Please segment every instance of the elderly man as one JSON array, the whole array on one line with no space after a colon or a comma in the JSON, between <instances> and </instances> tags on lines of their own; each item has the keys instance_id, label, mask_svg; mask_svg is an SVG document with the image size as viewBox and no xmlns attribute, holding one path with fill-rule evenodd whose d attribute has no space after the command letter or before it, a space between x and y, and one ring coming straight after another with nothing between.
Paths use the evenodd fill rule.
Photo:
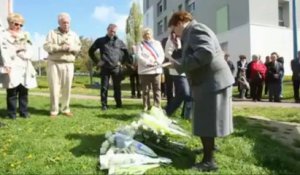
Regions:
<instances>
[{"instance_id":1,"label":"elderly man","mask_svg":"<svg viewBox=\"0 0 300 175\"><path fill-rule=\"evenodd\" d=\"M113 86L114 92L114 96L116 103L117 108L122 108L121 93L121 81L123 76L122 74L121 67L125 60L124 58L128 58L128 51L123 41L119 39L116 35L117 29L117 25L113 24L109 24L107 28L107 32L106 36L97 39L89 49L89 55L93 62L101 68L101 74L100 72L101 80L101 100L102 110L107 110L108 106L107 105L107 99L109 83L110 76L112 76ZM95 55L95 51L99 49L100 55L101 60L99 62Z\"/></svg>"},{"instance_id":2,"label":"elderly man","mask_svg":"<svg viewBox=\"0 0 300 175\"><path fill-rule=\"evenodd\" d=\"M46 43L44 45L44 49L49 53L48 59L48 63L47 70L50 93L51 108L50 111L50 117L55 118L59 113L59 98L61 93L61 112L65 115L69 117L73 116L73 114L70 110L69 104L70 104L71 87L73 78L74 70L74 63L76 54L80 51L81 43L79 38L76 33L70 30L70 25L71 19L68 13L62 13L58 15L58 21L59 27L49 32L46 39Z\"/></svg>"}]
</instances>

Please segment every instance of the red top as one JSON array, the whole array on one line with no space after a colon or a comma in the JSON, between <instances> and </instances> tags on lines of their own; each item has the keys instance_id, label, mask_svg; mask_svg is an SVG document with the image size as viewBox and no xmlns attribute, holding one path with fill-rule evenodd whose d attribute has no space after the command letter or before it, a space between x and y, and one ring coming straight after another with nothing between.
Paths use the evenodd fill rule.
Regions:
<instances>
[{"instance_id":1,"label":"red top","mask_svg":"<svg viewBox=\"0 0 300 175\"><path fill-rule=\"evenodd\" d=\"M259 59L258 61L254 61L251 65L250 70L250 79L253 79L256 75L258 71L262 76L263 80L265 80L267 68L266 67Z\"/></svg>"}]
</instances>

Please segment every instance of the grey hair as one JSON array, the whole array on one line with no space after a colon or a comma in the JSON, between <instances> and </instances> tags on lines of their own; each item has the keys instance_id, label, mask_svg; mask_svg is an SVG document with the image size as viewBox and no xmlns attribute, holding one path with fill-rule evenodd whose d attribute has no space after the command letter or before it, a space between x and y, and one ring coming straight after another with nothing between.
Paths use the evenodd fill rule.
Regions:
<instances>
[{"instance_id":1,"label":"grey hair","mask_svg":"<svg viewBox=\"0 0 300 175\"><path fill-rule=\"evenodd\" d=\"M111 29L109 28L113 28L117 27L117 25L112 23L108 25L107 30Z\"/></svg>"},{"instance_id":2,"label":"grey hair","mask_svg":"<svg viewBox=\"0 0 300 175\"><path fill-rule=\"evenodd\" d=\"M65 12L63 12L59 14L58 17L58 21L62 21L60 20L65 19L71 20L71 18L69 14Z\"/></svg>"},{"instance_id":3,"label":"grey hair","mask_svg":"<svg viewBox=\"0 0 300 175\"><path fill-rule=\"evenodd\" d=\"M259 55L255 54L253 54L252 57L252 59L257 59L258 60L259 59Z\"/></svg>"},{"instance_id":4,"label":"grey hair","mask_svg":"<svg viewBox=\"0 0 300 175\"><path fill-rule=\"evenodd\" d=\"M148 34L153 35L153 32L151 28L146 27L146 29L145 27L142 31L142 36L145 36L143 35L150 33Z\"/></svg>"}]
</instances>

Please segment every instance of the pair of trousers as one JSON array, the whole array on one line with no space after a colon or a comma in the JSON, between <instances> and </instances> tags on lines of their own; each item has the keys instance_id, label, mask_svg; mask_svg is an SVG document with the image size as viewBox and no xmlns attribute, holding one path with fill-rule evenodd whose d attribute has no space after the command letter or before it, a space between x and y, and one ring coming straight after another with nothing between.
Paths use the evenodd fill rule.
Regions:
<instances>
[{"instance_id":1,"label":"pair of trousers","mask_svg":"<svg viewBox=\"0 0 300 175\"><path fill-rule=\"evenodd\" d=\"M299 100L299 94L300 80L293 80L293 86L294 98L297 103Z\"/></svg>"},{"instance_id":2,"label":"pair of trousers","mask_svg":"<svg viewBox=\"0 0 300 175\"><path fill-rule=\"evenodd\" d=\"M281 81L277 81L279 82L269 82L268 86L269 88L269 100L270 102L274 101L276 102L280 102L280 94L281 96L280 92L281 86L280 88L281 84Z\"/></svg>"},{"instance_id":3,"label":"pair of trousers","mask_svg":"<svg viewBox=\"0 0 300 175\"><path fill-rule=\"evenodd\" d=\"M101 71L101 90L100 94L101 98L101 103L102 107L106 107L107 105L107 99L109 86L109 82L110 76L112 77L114 94L114 98L116 103L117 108L122 106L121 93L121 87L122 75L121 71L117 68L118 69L108 69L103 67Z\"/></svg>"},{"instance_id":4,"label":"pair of trousers","mask_svg":"<svg viewBox=\"0 0 300 175\"><path fill-rule=\"evenodd\" d=\"M251 82L250 80L250 91L251 97L253 100L257 100L260 101L262 96L263 86L263 81L259 82Z\"/></svg>"},{"instance_id":5,"label":"pair of trousers","mask_svg":"<svg viewBox=\"0 0 300 175\"><path fill-rule=\"evenodd\" d=\"M140 75L142 91L143 92L142 96L143 98L143 103L144 109L149 109L151 105L150 102L150 91L151 87L153 88L154 106L159 107L160 109L161 103L160 105L161 99L161 75L159 74L142 74L144 75Z\"/></svg>"},{"instance_id":6,"label":"pair of trousers","mask_svg":"<svg viewBox=\"0 0 300 175\"><path fill-rule=\"evenodd\" d=\"M166 108L166 112L169 116L173 114L176 110L182 103L183 102L187 103L187 107L189 102L190 104L192 100L191 96L190 89L187 78L184 76L172 76L173 82L174 82L175 92L175 96L167 106ZM189 116L184 116L187 117Z\"/></svg>"},{"instance_id":7,"label":"pair of trousers","mask_svg":"<svg viewBox=\"0 0 300 175\"><path fill-rule=\"evenodd\" d=\"M136 71L130 75L130 79L131 95L133 96L137 95L138 97L141 96L140 89L140 82L139 77Z\"/></svg>"},{"instance_id":8,"label":"pair of trousers","mask_svg":"<svg viewBox=\"0 0 300 175\"><path fill-rule=\"evenodd\" d=\"M59 109L60 97L61 95L61 112L66 113L70 112L70 106L71 90L74 73L74 63L56 62L49 60L48 62L47 71L48 77L48 81L50 93L50 110L51 114L57 115L59 113Z\"/></svg>"},{"instance_id":9,"label":"pair of trousers","mask_svg":"<svg viewBox=\"0 0 300 175\"><path fill-rule=\"evenodd\" d=\"M16 87L5 90L7 91L7 99L6 97L7 105L7 112L9 117L12 118L16 118L17 104L17 100L19 104L19 112L21 116L27 116L28 114L28 89L21 84Z\"/></svg>"}]
</instances>

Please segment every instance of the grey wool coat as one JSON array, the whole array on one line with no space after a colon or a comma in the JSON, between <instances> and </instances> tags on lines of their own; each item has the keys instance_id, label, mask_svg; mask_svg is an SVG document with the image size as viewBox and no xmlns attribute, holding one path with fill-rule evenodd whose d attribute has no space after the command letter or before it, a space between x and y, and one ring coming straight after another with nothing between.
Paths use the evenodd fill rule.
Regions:
<instances>
[{"instance_id":1,"label":"grey wool coat","mask_svg":"<svg viewBox=\"0 0 300 175\"><path fill-rule=\"evenodd\" d=\"M221 48L217 38L213 31L205 25L193 20L187 25L182 34L181 39L183 43L182 52L181 65L176 66L176 69L180 72L186 72L191 88L193 100L192 121L194 135L201 136L210 137L225 136L233 132L232 109L232 85L234 82L234 78L224 58L224 54Z\"/></svg>"}]
</instances>

